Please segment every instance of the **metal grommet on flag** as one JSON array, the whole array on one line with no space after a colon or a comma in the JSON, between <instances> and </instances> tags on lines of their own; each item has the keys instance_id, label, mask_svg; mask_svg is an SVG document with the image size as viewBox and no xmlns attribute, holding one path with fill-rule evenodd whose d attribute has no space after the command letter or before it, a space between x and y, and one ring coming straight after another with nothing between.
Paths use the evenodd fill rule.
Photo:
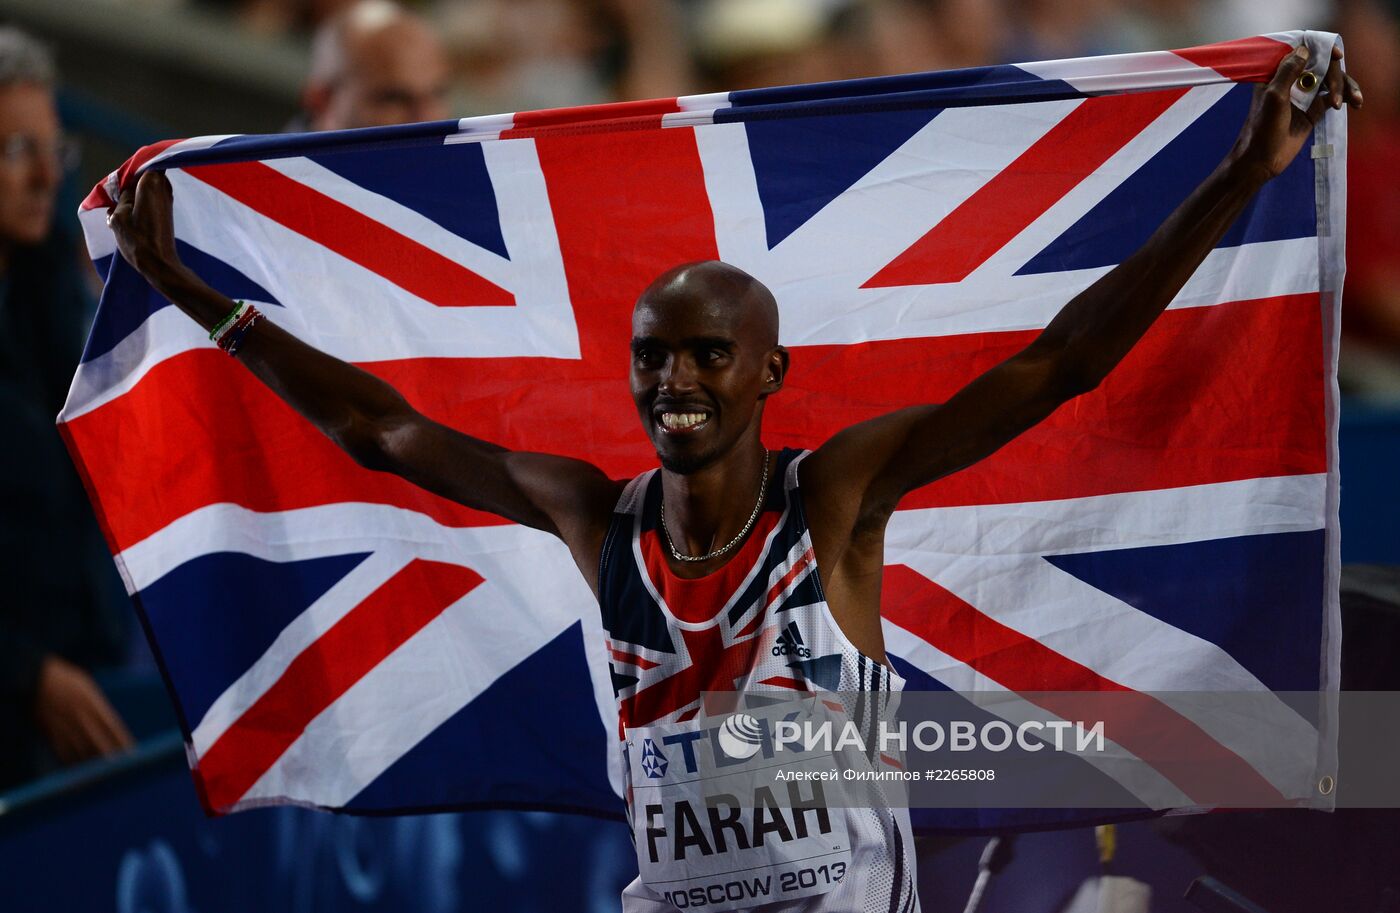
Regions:
<instances>
[{"instance_id":1,"label":"metal grommet on flag","mask_svg":"<svg viewBox=\"0 0 1400 913\"><path fill-rule=\"evenodd\" d=\"M1307 69L1298 76L1290 90L1290 97L1295 107L1302 111L1308 111L1316 97L1317 93L1325 88L1323 80L1331 61L1331 57L1334 46L1341 47L1341 38L1335 34L1312 31L1306 31L1301 34L1301 43L1305 44L1309 50Z\"/></svg>"},{"instance_id":2,"label":"metal grommet on flag","mask_svg":"<svg viewBox=\"0 0 1400 913\"><path fill-rule=\"evenodd\" d=\"M1335 788L1335 780L1332 776L1328 775L1322 777L1318 783L1318 790L1321 795L1326 796L1331 794Z\"/></svg>"}]
</instances>

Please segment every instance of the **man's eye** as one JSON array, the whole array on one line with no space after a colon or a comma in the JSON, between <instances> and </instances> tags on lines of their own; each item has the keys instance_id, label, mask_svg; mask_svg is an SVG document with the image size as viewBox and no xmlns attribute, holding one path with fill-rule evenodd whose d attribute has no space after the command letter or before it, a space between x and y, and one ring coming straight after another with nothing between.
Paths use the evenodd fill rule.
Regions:
<instances>
[{"instance_id":1,"label":"man's eye","mask_svg":"<svg viewBox=\"0 0 1400 913\"><path fill-rule=\"evenodd\" d=\"M657 365L659 362L658 354L652 350L639 350L633 354L635 362L640 366L649 367Z\"/></svg>"},{"instance_id":2,"label":"man's eye","mask_svg":"<svg viewBox=\"0 0 1400 913\"><path fill-rule=\"evenodd\" d=\"M728 352L721 349L710 349L705 354L705 360L709 363L719 363L728 357Z\"/></svg>"}]
</instances>

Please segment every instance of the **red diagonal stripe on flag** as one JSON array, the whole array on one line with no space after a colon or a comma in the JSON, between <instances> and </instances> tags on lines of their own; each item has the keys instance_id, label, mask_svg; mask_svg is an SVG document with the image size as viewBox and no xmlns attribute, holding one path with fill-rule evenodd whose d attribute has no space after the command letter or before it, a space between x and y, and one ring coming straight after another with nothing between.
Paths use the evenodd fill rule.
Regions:
<instances>
[{"instance_id":1,"label":"red diagonal stripe on flag","mask_svg":"<svg viewBox=\"0 0 1400 913\"><path fill-rule=\"evenodd\" d=\"M764 602L765 606L771 606L786 590L793 581L806 567L813 557L813 550L809 547L792 565L785 575L772 586L766 595Z\"/></svg>"},{"instance_id":2,"label":"red diagonal stripe on flag","mask_svg":"<svg viewBox=\"0 0 1400 913\"><path fill-rule=\"evenodd\" d=\"M186 172L264 216L375 273L413 295L440 307L485 306L514 306L514 295L434 250L394 230L355 209L260 162L191 167Z\"/></svg>"},{"instance_id":3,"label":"red diagonal stripe on flag","mask_svg":"<svg viewBox=\"0 0 1400 913\"><path fill-rule=\"evenodd\" d=\"M1086 99L999 174L995 176L862 286L868 288L935 284L961 281L1020 233L1172 105L1186 89Z\"/></svg>"},{"instance_id":4,"label":"red diagonal stripe on flag","mask_svg":"<svg viewBox=\"0 0 1400 913\"><path fill-rule=\"evenodd\" d=\"M881 616L982 674L1066 720L1103 720L1105 736L1146 762L1200 805L1277 806L1283 798L1279 791L1250 764L1178 712L1149 694L1136 692L1055 651L1039 641L1002 624L904 564L885 567ZM1036 692L1075 692L1112 693L1120 696L1108 699Z\"/></svg>"},{"instance_id":5,"label":"red diagonal stripe on flag","mask_svg":"<svg viewBox=\"0 0 1400 913\"><path fill-rule=\"evenodd\" d=\"M795 690L807 692L811 690L807 683L801 680L786 676L774 676L760 680L757 684L783 687Z\"/></svg>"},{"instance_id":6,"label":"red diagonal stripe on flag","mask_svg":"<svg viewBox=\"0 0 1400 913\"><path fill-rule=\"evenodd\" d=\"M201 755L196 773L208 808L220 812L237 802L301 735L312 721L357 682L447 608L483 582L479 573L459 565L415 559L352 609L294 659L280 677Z\"/></svg>"},{"instance_id":7,"label":"red diagonal stripe on flag","mask_svg":"<svg viewBox=\"0 0 1400 913\"><path fill-rule=\"evenodd\" d=\"M649 660L637 655L623 651L615 647L609 647L612 657L620 662L636 666L637 668L645 670L657 667L659 663Z\"/></svg>"},{"instance_id":8,"label":"red diagonal stripe on flag","mask_svg":"<svg viewBox=\"0 0 1400 913\"><path fill-rule=\"evenodd\" d=\"M1173 53L1199 66L1208 67L1233 80L1263 82L1271 78L1281 60L1291 49L1287 44L1264 36L1248 38L1177 50Z\"/></svg>"}]
</instances>

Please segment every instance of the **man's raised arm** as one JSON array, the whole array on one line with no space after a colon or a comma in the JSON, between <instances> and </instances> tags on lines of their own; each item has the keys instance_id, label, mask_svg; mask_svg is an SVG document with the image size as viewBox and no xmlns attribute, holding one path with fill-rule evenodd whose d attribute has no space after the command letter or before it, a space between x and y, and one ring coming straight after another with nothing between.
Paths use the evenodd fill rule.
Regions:
<instances>
[{"instance_id":1,"label":"man's raised arm","mask_svg":"<svg viewBox=\"0 0 1400 913\"><path fill-rule=\"evenodd\" d=\"M1233 150L1136 253L1070 301L1027 348L971 382L944 404L912 407L872 419L837 433L804 464L804 474L835 520L846 528L880 527L905 493L986 457L1074 397L1095 388L1135 344L1186 283L1261 186L1289 166L1327 107L1360 106L1361 91L1340 69L1341 50L1335 48L1322 89L1307 112L1293 108L1289 91L1307 65L1307 47L1299 47L1284 58L1271 82L1256 93L1255 104Z\"/></svg>"},{"instance_id":2,"label":"man's raised arm","mask_svg":"<svg viewBox=\"0 0 1400 913\"><path fill-rule=\"evenodd\" d=\"M446 498L556 535L565 541L591 585L595 584L597 557L619 487L590 463L558 456L516 452L453 430L420 414L390 385L362 369L321 352L267 321L260 321L249 333L237 357L253 374L364 467L393 473ZM124 192L108 218L122 255L158 291L206 329L212 329L235 308L235 303L203 282L179 261L174 242L171 184L162 172L148 172Z\"/></svg>"}]
</instances>

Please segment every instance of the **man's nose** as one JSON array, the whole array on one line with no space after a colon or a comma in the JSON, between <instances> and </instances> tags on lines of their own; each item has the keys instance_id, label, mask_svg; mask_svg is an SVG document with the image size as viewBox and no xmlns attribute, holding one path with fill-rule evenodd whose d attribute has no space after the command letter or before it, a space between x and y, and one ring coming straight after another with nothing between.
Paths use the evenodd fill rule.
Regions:
<instances>
[{"instance_id":1,"label":"man's nose","mask_svg":"<svg viewBox=\"0 0 1400 913\"><path fill-rule=\"evenodd\" d=\"M684 355L679 355L670 359L662 372L660 383L660 392L664 395L679 396L693 392L696 388L696 376L694 360Z\"/></svg>"}]
</instances>

